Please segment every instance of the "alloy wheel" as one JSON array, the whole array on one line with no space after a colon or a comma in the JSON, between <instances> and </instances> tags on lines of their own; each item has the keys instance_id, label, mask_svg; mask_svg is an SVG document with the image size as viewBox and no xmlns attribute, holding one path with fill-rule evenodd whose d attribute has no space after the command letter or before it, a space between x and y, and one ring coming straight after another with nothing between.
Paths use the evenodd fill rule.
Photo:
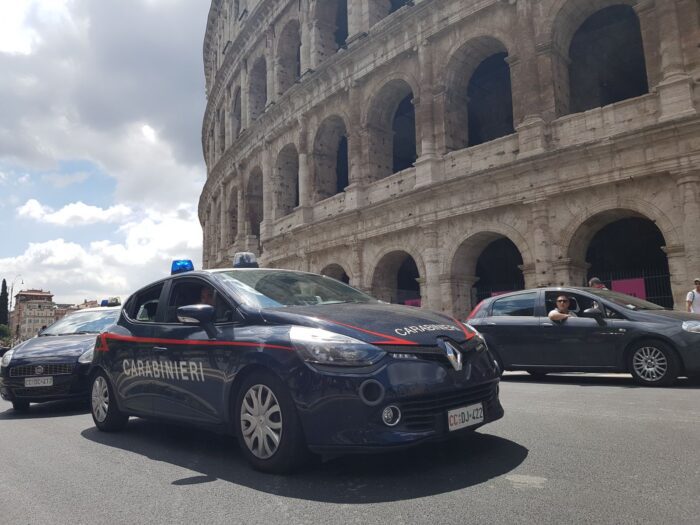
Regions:
<instances>
[{"instance_id":1,"label":"alloy wheel","mask_svg":"<svg viewBox=\"0 0 700 525\"><path fill-rule=\"evenodd\" d=\"M242 434L245 444L252 454L261 459L267 459L274 455L279 447L282 434L282 412L278 401L272 390L265 385L258 384L251 387L244 396L241 408L241 426Z\"/></svg>"},{"instance_id":2,"label":"alloy wheel","mask_svg":"<svg viewBox=\"0 0 700 525\"><path fill-rule=\"evenodd\" d=\"M102 376L98 376L93 383L91 398L92 410L96 420L100 422L104 422L107 416L109 407L109 392L106 380Z\"/></svg>"},{"instance_id":3,"label":"alloy wheel","mask_svg":"<svg viewBox=\"0 0 700 525\"><path fill-rule=\"evenodd\" d=\"M668 370L668 361L664 353L658 348L651 346L645 346L638 349L634 354L632 363L635 373L641 378L647 381L653 382L658 381L664 377Z\"/></svg>"}]
</instances>

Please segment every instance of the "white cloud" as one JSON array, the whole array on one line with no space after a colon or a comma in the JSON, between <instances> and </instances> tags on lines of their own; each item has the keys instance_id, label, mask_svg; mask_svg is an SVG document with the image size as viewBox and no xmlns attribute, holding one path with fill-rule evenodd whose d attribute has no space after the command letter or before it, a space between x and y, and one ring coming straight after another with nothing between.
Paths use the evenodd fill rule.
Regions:
<instances>
[{"instance_id":1,"label":"white cloud","mask_svg":"<svg viewBox=\"0 0 700 525\"><path fill-rule=\"evenodd\" d=\"M80 172L70 174L64 174L54 173L46 174L41 176L41 181L51 185L56 188L63 188L75 184L85 182L90 177L90 173Z\"/></svg>"},{"instance_id":2,"label":"white cloud","mask_svg":"<svg viewBox=\"0 0 700 525\"><path fill-rule=\"evenodd\" d=\"M122 243L106 240L90 242L87 247L60 238L40 243L31 243L24 253L16 257L0 259L0 266L6 275L21 274L24 281L24 288L40 288L53 292L55 302L76 303L86 299L97 299L118 295L124 299L140 287L168 274L172 259L187 258L194 260L196 267L201 267L201 232L194 209L181 210L168 214L147 212L142 220L129 223L121 227Z\"/></svg>"},{"instance_id":3,"label":"white cloud","mask_svg":"<svg viewBox=\"0 0 700 525\"><path fill-rule=\"evenodd\" d=\"M100 223L108 223L123 222L131 217L133 212L129 207L121 204L115 205L105 209L96 206L88 205L82 202L71 203L56 211L49 207L43 205L35 199L31 199L17 209L18 216L32 219L39 222L62 226L79 226Z\"/></svg>"},{"instance_id":4,"label":"white cloud","mask_svg":"<svg viewBox=\"0 0 700 525\"><path fill-rule=\"evenodd\" d=\"M31 53L41 41L41 36L38 31L29 24L29 18L33 16L48 24L63 24L70 21L69 12L67 8L68 0L5 0L0 3L0 52L25 55Z\"/></svg>"}]
</instances>

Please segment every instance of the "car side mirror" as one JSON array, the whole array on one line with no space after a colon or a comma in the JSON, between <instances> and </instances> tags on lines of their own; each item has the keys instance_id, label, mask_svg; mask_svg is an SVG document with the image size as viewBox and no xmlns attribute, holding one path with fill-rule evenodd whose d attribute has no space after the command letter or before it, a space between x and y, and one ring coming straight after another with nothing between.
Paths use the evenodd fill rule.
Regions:
<instances>
[{"instance_id":1,"label":"car side mirror","mask_svg":"<svg viewBox=\"0 0 700 525\"><path fill-rule=\"evenodd\" d=\"M583 311L583 315L586 317L593 318L601 325L604 324L604 313L600 308L594 307L593 308L589 308Z\"/></svg>"},{"instance_id":2,"label":"car side mirror","mask_svg":"<svg viewBox=\"0 0 700 525\"><path fill-rule=\"evenodd\" d=\"M204 304L195 304L179 307L177 310L177 318L179 322L189 325L200 325L211 339L216 339L217 331L214 325L215 313L215 309L213 306Z\"/></svg>"}]
</instances>

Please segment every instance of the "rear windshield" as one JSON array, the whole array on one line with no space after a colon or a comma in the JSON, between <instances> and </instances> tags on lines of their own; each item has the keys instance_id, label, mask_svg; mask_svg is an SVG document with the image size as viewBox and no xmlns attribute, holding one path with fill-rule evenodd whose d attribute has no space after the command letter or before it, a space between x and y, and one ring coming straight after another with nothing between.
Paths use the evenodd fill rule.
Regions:
<instances>
[{"instance_id":1,"label":"rear windshield","mask_svg":"<svg viewBox=\"0 0 700 525\"><path fill-rule=\"evenodd\" d=\"M109 310L89 311L77 312L69 314L42 331L40 336L47 336L68 335L86 333L99 333L104 331L112 324L116 322L120 312L119 308Z\"/></svg>"},{"instance_id":2,"label":"rear windshield","mask_svg":"<svg viewBox=\"0 0 700 525\"><path fill-rule=\"evenodd\" d=\"M249 306L260 308L268 308L307 305L317 305L347 303L373 303L377 300L335 279L325 276L313 274L283 270L231 270L212 274L243 303Z\"/></svg>"}]
</instances>

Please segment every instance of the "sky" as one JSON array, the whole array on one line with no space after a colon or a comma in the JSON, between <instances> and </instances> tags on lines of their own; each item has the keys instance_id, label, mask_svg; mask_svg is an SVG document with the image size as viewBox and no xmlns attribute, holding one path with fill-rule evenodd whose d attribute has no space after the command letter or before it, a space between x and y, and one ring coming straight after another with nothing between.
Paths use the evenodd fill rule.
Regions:
<instances>
[{"instance_id":1,"label":"sky","mask_svg":"<svg viewBox=\"0 0 700 525\"><path fill-rule=\"evenodd\" d=\"M198 199L206 177L201 144L201 124L206 101L202 57L203 38L210 4L209 0L0 0L0 279L6 279L8 288L50 290L59 304L117 296L124 299L145 284L169 274L172 259L189 258L201 268L202 233L197 214Z\"/></svg>"}]
</instances>

